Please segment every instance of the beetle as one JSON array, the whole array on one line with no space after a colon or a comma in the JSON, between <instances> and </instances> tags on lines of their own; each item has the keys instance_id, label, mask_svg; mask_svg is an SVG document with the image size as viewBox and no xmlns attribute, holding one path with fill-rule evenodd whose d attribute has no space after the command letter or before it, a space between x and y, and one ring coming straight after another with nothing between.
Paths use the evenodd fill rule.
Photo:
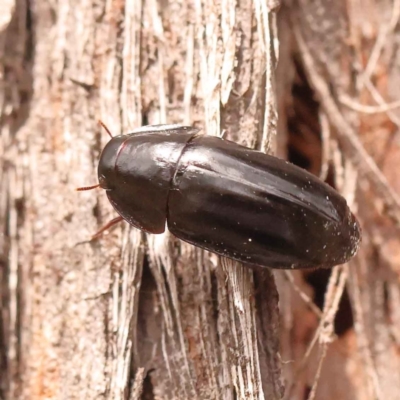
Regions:
<instances>
[{"instance_id":1,"label":"beetle","mask_svg":"<svg viewBox=\"0 0 400 400\"><path fill-rule=\"evenodd\" d=\"M147 233L162 234L167 226L171 233L184 241L222 256L256 266L284 269L330 267L347 262L357 253L361 237L360 226L343 197L331 187L310 173L286 161L218 137L200 134L196 127L177 125L147 125L126 134L113 137L107 127L100 122L111 137L101 154L98 169L99 185L77 189L84 190L100 187L106 191L107 197L119 216L99 232L122 220Z\"/></svg>"}]
</instances>

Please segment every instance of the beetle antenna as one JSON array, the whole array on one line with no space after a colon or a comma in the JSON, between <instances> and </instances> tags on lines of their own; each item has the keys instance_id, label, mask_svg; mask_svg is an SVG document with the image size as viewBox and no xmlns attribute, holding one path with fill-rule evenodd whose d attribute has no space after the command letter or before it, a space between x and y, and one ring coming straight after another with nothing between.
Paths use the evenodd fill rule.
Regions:
<instances>
[{"instance_id":1,"label":"beetle antenna","mask_svg":"<svg viewBox=\"0 0 400 400\"><path fill-rule=\"evenodd\" d=\"M101 125L106 131L111 138L113 138L113 136L111 132L108 127L107 127L103 121L99 120L98 121L99 125Z\"/></svg>"},{"instance_id":2,"label":"beetle antenna","mask_svg":"<svg viewBox=\"0 0 400 400\"><path fill-rule=\"evenodd\" d=\"M97 184L96 185L83 187L76 188L76 191L85 191L94 189L99 187L101 185Z\"/></svg>"}]
</instances>

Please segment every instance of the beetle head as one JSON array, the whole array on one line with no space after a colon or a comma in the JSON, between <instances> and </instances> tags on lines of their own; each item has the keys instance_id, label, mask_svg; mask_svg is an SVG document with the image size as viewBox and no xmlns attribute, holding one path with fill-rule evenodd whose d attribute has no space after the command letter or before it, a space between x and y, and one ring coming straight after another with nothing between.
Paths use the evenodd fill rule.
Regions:
<instances>
[{"instance_id":1,"label":"beetle head","mask_svg":"<svg viewBox=\"0 0 400 400\"><path fill-rule=\"evenodd\" d=\"M123 147L123 144L126 139L126 136L118 136L112 138L107 144L103 150L99 161L98 168L98 174L99 184L101 188L110 191L115 189L116 168L116 164L118 156Z\"/></svg>"}]
</instances>

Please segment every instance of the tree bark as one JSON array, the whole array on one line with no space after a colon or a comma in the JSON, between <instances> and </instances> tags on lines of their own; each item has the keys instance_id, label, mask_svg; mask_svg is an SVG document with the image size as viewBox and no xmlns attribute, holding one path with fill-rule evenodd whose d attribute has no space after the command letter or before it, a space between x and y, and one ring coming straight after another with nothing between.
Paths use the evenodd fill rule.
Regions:
<instances>
[{"instance_id":1,"label":"tree bark","mask_svg":"<svg viewBox=\"0 0 400 400\"><path fill-rule=\"evenodd\" d=\"M397 310L399 259L400 186L396 171L399 164L398 129L400 118L396 103L399 83L397 42L400 1L360 4L352 0L332 1L287 0L279 10L279 1L265 0L222 1L202 0L51 1L3 0L0 6L0 175L0 260L1 266L0 399L281 399L397 399L400 388L398 351L400 320ZM249 267L200 250L167 234L149 236L123 223L98 240L87 242L91 235L116 215L102 190L77 193L74 188L97 183L97 162L108 137L97 125L100 118L116 136L144 124L177 123L196 125L209 135L220 135L244 145L287 158L321 176L343 193L363 224L363 246L354 261L329 271L288 272Z\"/></svg>"}]
</instances>

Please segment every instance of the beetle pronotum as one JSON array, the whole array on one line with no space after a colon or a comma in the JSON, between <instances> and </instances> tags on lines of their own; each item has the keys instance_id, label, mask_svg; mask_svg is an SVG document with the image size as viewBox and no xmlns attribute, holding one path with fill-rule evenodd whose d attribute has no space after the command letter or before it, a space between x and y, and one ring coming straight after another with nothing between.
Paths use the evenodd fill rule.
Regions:
<instances>
[{"instance_id":1,"label":"beetle pronotum","mask_svg":"<svg viewBox=\"0 0 400 400\"><path fill-rule=\"evenodd\" d=\"M312 174L281 159L239 145L233 142L216 137L199 134L199 130L193 127L177 125L157 125L141 127L128 134L113 137L103 124L111 138L101 154L98 169L99 185L78 189L87 190L98 186L105 190L109 201L120 216L112 221L102 230L123 219L133 226L149 233L161 234L167 225L170 232L180 239L220 255L254 265L276 268L303 268L330 267L347 262L357 251L361 236L359 224L340 194Z\"/></svg>"}]
</instances>

